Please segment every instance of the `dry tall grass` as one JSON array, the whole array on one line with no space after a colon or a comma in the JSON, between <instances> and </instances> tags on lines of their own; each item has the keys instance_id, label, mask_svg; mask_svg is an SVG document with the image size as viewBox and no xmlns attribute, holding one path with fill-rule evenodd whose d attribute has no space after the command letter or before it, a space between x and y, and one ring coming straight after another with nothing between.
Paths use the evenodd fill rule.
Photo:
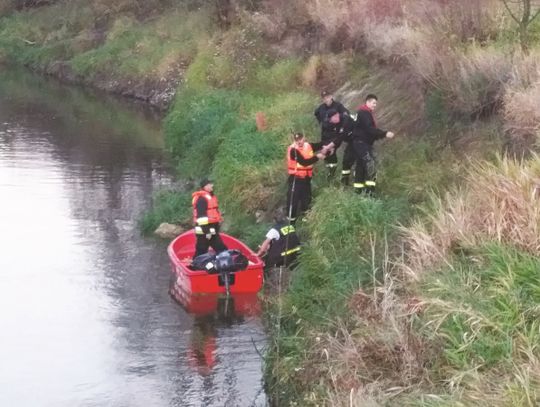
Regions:
<instances>
[{"instance_id":1,"label":"dry tall grass","mask_svg":"<svg viewBox=\"0 0 540 407\"><path fill-rule=\"evenodd\" d=\"M522 90L509 90L504 97L504 116L506 124L506 128L512 138L523 138L534 137L534 141L538 143L540 135L540 82L539 82L526 89Z\"/></svg>"},{"instance_id":2,"label":"dry tall grass","mask_svg":"<svg viewBox=\"0 0 540 407\"><path fill-rule=\"evenodd\" d=\"M434 201L433 215L405 229L405 257L392 262L387 255L380 265L373 255L373 274L381 272L385 279L369 291L360 289L349 300L350 317L345 322L337 321L334 335L321 335L312 352L318 354L322 360L317 366L317 372L323 375L328 392L325 404L334 406L431 405L425 400L432 400L437 405L490 406L536 406L540 399L540 383L538 349L540 331L534 317L539 312L534 300L539 286L533 276L535 272L507 251L509 262L517 261L505 267L505 257L497 257L500 266L481 277L474 268L466 272L452 269L456 264L451 257L454 252L474 253L487 242L498 242L536 256L540 249L540 156L524 163L502 158L492 164L474 164L464 178L462 188ZM501 362L483 365L481 357L491 354L476 355L472 350L477 340L488 345L491 334L496 339L492 346L502 346L498 341L508 341L512 349ZM428 272L437 270L446 265L447 280L443 276L424 291L416 281L428 281ZM458 362L454 365L447 355L453 351L469 368L463 368ZM454 333L453 329L464 329L464 335ZM454 344L452 334L463 342ZM473 352L471 360L461 355Z\"/></svg>"},{"instance_id":3,"label":"dry tall grass","mask_svg":"<svg viewBox=\"0 0 540 407\"><path fill-rule=\"evenodd\" d=\"M540 185L540 158L536 156L525 164L506 158L501 158L494 164L490 163L474 164L464 177L463 188L449 193L443 198L434 198L434 212L428 216L428 221L418 221L405 230L407 250L407 260L405 270L413 279L418 279L426 270L445 263L450 264L449 257L454 252L475 247L486 241L498 241L536 255L540 253L540 203L538 192Z\"/></svg>"},{"instance_id":4,"label":"dry tall grass","mask_svg":"<svg viewBox=\"0 0 540 407\"><path fill-rule=\"evenodd\" d=\"M496 0L458 0L454 1L432 0L421 0L410 3L391 0L378 1L368 0L310 0L305 7L315 27L319 27L319 46L335 51L350 47L355 48L365 56L385 64L396 65L409 71L409 75L419 77L432 87L441 91L450 110L461 115L474 117L493 113L501 106L505 83L510 79L513 61L507 52L501 49L486 46L500 34L500 26L505 23L504 7Z\"/></svg>"},{"instance_id":5,"label":"dry tall grass","mask_svg":"<svg viewBox=\"0 0 540 407\"><path fill-rule=\"evenodd\" d=\"M538 138L540 135L540 111L538 107L540 104L540 55L537 51L525 56L521 55L513 58L513 66L507 86L504 98L504 111L505 127L507 132L511 139L519 141L523 139L532 139L533 143L538 143Z\"/></svg>"},{"instance_id":6,"label":"dry tall grass","mask_svg":"<svg viewBox=\"0 0 540 407\"><path fill-rule=\"evenodd\" d=\"M317 342L314 352L318 353L323 361L320 371L328 382L327 403L333 406L373 406L384 405L401 394L419 386L425 378L425 365L431 357L430 348L413 327L412 322L423 306L419 300L406 294L400 282L395 279L394 265L390 262L388 252L380 265L376 265L375 248L372 248L373 275L381 273L384 277L382 284L374 286L370 291L359 289L349 300L350 313L347 324L342 321L336 321L335 334L323 336Z\"/></svg>"}]
</instances>

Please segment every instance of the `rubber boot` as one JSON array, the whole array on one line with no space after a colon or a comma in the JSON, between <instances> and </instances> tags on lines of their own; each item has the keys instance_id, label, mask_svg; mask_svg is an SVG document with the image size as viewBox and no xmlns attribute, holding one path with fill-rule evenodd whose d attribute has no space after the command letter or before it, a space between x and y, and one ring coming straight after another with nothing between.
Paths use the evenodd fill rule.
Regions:
<instances>
[{"instance_id":1,"label":"rubber boot","mask_svg":"<svg viewBox=\"0 0 540 407\"><path fill-rule=\"evenodd\" d=\"M327 180L331 180L334 179L336 173L337 167L335 167L327 166Z\"/></svg>"}]
</instances>

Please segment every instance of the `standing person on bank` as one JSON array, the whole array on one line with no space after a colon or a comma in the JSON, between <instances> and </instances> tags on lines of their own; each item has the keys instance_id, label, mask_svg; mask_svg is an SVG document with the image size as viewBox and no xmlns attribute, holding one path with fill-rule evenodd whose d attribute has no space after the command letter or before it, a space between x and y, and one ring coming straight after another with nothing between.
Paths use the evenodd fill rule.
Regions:
<instances>
[{"instance_id":1,"label":"standing person on bank","mask_svg":"<svg viewBox=\"0 0 540 407\"><path fill-rule=\"evenodd\" d=\"M358 108L356 123L353 132L353 144L356 161L355 177L353 186L356 193L366 193L369 195L373 195L376 185L376 166L373 150L373 145L376 140L387 138L393 138L395 133L383 130L378 128L374 117L374 111L377 105L378 100L377 96L373 94L368 94L365 100L365 103Z\"/></svg>"},{"instance_id":2,"label":"standing person on bank","mask_svg":"<svg viewBox=\"0 0 540 407\"><path fill-rule=\"evenodd\" d=\"M196 244L194 258L202 254L206 254L211 246L217 254L228 249L223 242L219 233L220 225L222 221L222 217L219 210L217 197L213 194L213 182L205 178L200 185L200 190L193 193L192 197L193 217L195 226Z\"/></svg>"},{"instance_id":3,"label":"standing person on bank","mask_svg":"<svg viewBox=\"0 0 540 407\"><path fill-rule=\"evenodd\" d=\"M289 223L284 209L278 209L274 214L274 225L268 232L264 241L261 245L257 253L258 258L264 256L265 266L268 268L283 266L294 266L297 256L300 251L300 241L297 235L294 225Z\"/></svg>"},{"instance_id":4,"label":"standing person on bank","mask_svg":"<svg viewBox=\"0 0 540 407\"><path fill-rule=\"evenodd\" d=\"M313 174L313 165L320 159L324 159L326 154L332 147L325 147L320 143L308 143L302 133L296 133L293 135L294 141L288 148L287 153L288 180L287 209L290 222L295 222L296 218L308 210L310 205L312 196L311 191L311 181ZM321 152L315 153L318 149Z\"/></svg>"},{"instance_id":5,"label":"standing person on bank","mask_svg":"<svg viewBox=\"0 0 540 407\"><path fill-rule=\"evenodd\" d=\"M330 121L331 116L335 115L336 112L342 115L349 115L349 111L339 102L334 100L333 95L327 91L322 91L321 96L323 103L315 110L314 114L321 128L321 142L323 145L327 145L334 141L335 135L335 124ZM325 165L328 170L329 176L333 176L337 168L337 158L336 151L339 145L336 145L332 152L325 157Z\"/></svg>"}]
</instances>

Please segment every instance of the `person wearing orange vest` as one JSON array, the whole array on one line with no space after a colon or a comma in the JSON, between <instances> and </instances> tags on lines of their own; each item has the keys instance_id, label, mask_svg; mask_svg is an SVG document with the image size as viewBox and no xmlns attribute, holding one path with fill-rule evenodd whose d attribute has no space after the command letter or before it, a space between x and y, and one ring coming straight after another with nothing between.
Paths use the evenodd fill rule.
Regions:
<instances>
[{"instance_id":1,"label":"person wearing orange vest","mask_svg":"<svg viewBox=\"0 0 540 407\"><path fill-rule=\"evenodd\" d=\"M320 159L324 159L330 148L329 146L323 147L323 143L308 143L302 133L294 133L294 142L288 148L287 152L288 174L287 210L291 222L295 222L297 217L309 209L311 201L311 179L313 175L313 165Z\"/></svg>"},{"instance_id":2,"label":"person wearing orange vest","mask_svg":"<svg viewBox=\"0 0 540 407\"><path fill-rule=\"evenodd\" d=\"M196 242L195 253L193 258L206 253L211 246L217 254L228 249L223 242L219 233L220 225L222 221L222 217L219 210L217 197L213 194L213 182L205 178L200 184L201 190L194 192L192 196L193 218L195 226Z\"/></svg>"}]
</instances>

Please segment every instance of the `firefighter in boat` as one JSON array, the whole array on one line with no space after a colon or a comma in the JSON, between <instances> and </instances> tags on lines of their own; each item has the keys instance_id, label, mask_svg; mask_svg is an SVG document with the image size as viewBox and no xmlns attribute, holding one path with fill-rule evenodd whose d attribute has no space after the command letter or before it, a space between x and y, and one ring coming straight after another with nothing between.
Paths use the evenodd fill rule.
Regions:
<instances>
[{"instance_id":1,"label":"firefighter in boat","mask_svg":"<svg viewBox=\"0 0 540 407\"><path fill-rule=\"evenodd\" d=\"M222 221L222 217L219 210L217 197L213 194L213 182L208 179L204 179L200 185L200 190L193 193L192 197L193 217L195 226L196 244L194 258L202 254L206 254L211 246L217 254L227 250L227 248L220 235L220 225Z\"/></svg>"}]
</instances>

